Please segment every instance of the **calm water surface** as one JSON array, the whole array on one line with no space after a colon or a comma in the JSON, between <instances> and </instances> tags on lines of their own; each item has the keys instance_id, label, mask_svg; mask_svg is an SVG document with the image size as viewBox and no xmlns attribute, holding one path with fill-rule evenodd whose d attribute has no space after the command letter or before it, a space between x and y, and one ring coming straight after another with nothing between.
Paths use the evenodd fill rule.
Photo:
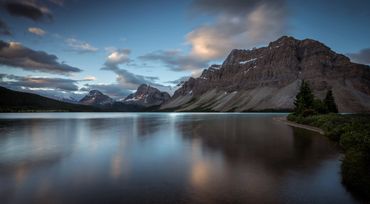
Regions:
<instances>
[{"instance_id":1,"label":"calm water surface","mask_svg":"<svg viewBox=\"0 0 370 204\"><path fill-rule=\"evenodd\" d=\"M65 204L82 203L217 203L357 203L340 182L340 161L341 155L335 145L322 136L309 131L293 128L272 119L279 114L211 114L149 113L24 113L20 114L0 114L0 203L61 203Z\"/></svg>"}]
</instances>

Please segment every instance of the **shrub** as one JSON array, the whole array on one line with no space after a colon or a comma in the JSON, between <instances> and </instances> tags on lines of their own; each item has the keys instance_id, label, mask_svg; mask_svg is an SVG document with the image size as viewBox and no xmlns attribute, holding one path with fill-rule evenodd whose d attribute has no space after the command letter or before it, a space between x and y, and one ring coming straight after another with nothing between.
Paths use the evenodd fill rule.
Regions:
<instances>
[{"instance_id":1,"label":"shrub","mask_svg":"<svg viewBox=\"0 0 370 204\"><path fill-rule=\"evenodd\" d=\"M346 152L345 157L343 161L341 166L342 174L342 179L344 184L357 194L361 195L363 197L370 197L370 173L369 171L370 167L369 163L367 159L362 152L352 149L351 149Z\"/></svg>"},{"instance_id":2,"label":"shrub","mask_svg":"<svg viewBox=\"0 0 370 204\"><path fill-rule=\"evenodd\" d=\"M313 109L306 109L302 112L302 116L305 117L312 116L318 113Z\"/></svg>"},{"instance_id":3,"label":"shrub","mask_svg":"<svg viewBox=\"0 0 370 204\"><path fill-rule=\"evenodd\" d=\"M364 133L350 130L342 134L341 141L340 139L340 144L343 149L347 149L354 148L358 150L364 150L363 145L365 145L364 141L365 139Z\"/></svg>"}]
</instances>

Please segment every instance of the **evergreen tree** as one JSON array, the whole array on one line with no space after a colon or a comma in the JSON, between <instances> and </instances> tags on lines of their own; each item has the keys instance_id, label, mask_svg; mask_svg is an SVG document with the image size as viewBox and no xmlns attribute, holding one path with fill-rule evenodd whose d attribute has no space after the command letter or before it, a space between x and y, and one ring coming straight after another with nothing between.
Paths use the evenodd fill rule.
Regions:
<instances>
[{"instance_id":1,"label":"evergreen tree","mask_svg":"<svg viewBox=\"0 0 370 204\"><path fill-rule=\"evenodd\" d=\"M329 113L338 113L338 109L336 104L335 101L332 91L333 90L329 90L326 95L325 100L324 98L324 103L326 108Z\"/></svg>"},{"instance_id":2,"label":"evergreen tree","mask_svg":"<svg viewBox=\"0 0 370 204\"><path fill-rule=\"evenodd\" d=\"M308 83L303 80L300 87L299 93L298 93L294 102L295 108L294 107L294 112L297 114L303 114L303 112L315 108L313 107L314 103L314 96Z\"/></svg>"},{"instance_id":3,"label":"evergreen tree","mask_svg":"<svg viewBox=\"0 0 370 204\"><path fill-rule=\"evenodd\" d=\"M313 106L315 111L320 114L327 114L328 112L327 108L323 101L319 99L315 99L314 102Z\"/></svg>"}]
</instances>

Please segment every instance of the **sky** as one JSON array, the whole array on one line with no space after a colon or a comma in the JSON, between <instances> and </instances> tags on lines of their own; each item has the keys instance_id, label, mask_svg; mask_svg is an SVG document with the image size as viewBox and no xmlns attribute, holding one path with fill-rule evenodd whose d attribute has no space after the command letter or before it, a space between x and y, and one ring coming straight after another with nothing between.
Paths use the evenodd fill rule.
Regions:
<instances>
[{"instance_id":1,"label":"sky","mask_svg":"<svg viewBox=\"0 0 370 204\"><path fill-rule=\"evenodd\" d=\"M305 0L139 0L0 0L0 85L11 89L35 93L55 98L80 98L90 90L96 89L116 99L120 99L135 91L139 85L145 83L164 91L173 92L177 84L191 76L196 77L210 65L222 63L232 49L247 49L264 46L284 35L292 36L298 39L311 38L322 42L337 52L347 55L353 62L370 64L370 0L335 0L331 1Z\"/></svg>"}]
</instances>

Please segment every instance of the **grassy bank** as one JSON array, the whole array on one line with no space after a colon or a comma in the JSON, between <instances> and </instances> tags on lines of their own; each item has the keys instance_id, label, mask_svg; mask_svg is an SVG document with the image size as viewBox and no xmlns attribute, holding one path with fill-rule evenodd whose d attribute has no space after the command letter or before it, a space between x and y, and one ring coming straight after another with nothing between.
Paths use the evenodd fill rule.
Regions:
<instances>
[{"instance_id":1,"label":"grassy bank","mask_svg":"<svg viewBox=\"0 0 370 204\"><path fill-rule=\"evenodd\" d=\"M326 136L327 136L332 140L338 142L345 154L341 167L342 179L343 182L348 188L352 192L363 198L370 199L370 115L344 115L336 114L316 115L304 117L290 114L288 120L297 123L317 127L324 130Z\"/></svg>"}]
</instances>

